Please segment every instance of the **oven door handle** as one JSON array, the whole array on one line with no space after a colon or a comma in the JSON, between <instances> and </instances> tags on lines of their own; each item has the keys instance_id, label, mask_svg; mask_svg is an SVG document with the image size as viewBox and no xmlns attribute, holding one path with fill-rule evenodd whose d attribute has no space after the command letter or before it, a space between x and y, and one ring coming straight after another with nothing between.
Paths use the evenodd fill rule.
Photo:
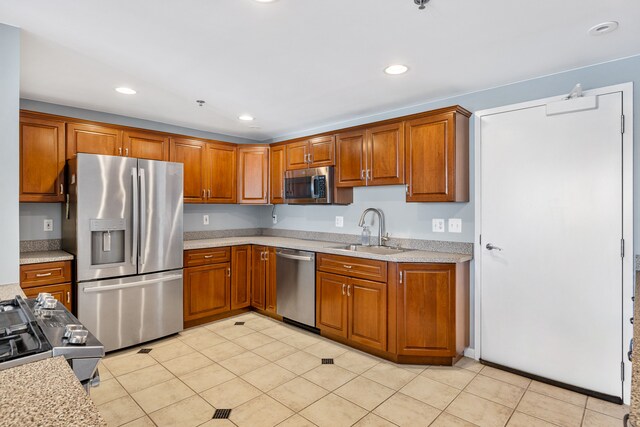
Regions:
<instances>
[{"instance_id":1,"label":"oven door handle","mask_svg":"<svg viewBox=\"0 0 640 427\"><path fill-rule=\"evenodd\" d=\"M180 274L181 275L172 275L159 278L138 281L131 283L120 284L103 286L89 287L83 289L83 293L96 293L104 291L109 291L130 288L138 287L150 284L169 281L174 280L181 279L184 277Z\"/></svg>"}]
</instances>

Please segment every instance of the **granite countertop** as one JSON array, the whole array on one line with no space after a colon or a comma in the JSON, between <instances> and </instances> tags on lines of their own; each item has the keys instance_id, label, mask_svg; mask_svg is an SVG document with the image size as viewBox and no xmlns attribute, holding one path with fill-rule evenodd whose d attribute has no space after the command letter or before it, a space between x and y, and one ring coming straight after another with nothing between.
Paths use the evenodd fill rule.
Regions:
<instances>
[{"instance_id":1,"label":"granite countertop","mask_svg":"<svg viewBox=\"0 0 640 427\"><path fill-rule=\"evenodd\" d=\"M22 289L18 283L14 284L6 284L0 285L0 301L12 299L17 295L22 295L20 296L26 297Z\"/></svg>"},{"instance_id":2,"label":"granite countertop","mask_svg":"<svg viewBox=\"0 0 640 427\"><path fill-rule=\"evenodd\" d=\"M53 250L49 251L22 252L20 252L20 265L21 265L52 262L73 260L74 259L73 255L64 251L60 250Z\"/></svg>"},{"instance_id":3,"label":"granite countertop","mask_svg":"<svg viewBox=\"0 0 640 427\"><path fill-rule=\"evenodd\" d=\"M266 236L247 236L243 237L230 237L210 239L190 240L184 241L184 249L187 250L252 244L317 252L393 262L430 263L457 263L469 261L473 255L419 250L408 250L402 253L389 255L383 255L360 252L341 250L340 247L344 247L345 243L330 242Z\"/></svg>"},{"instance_id":4,"label":"granite countertop","mask_svg":"<svg viewBox=\"0 0 640 427\"><path fill-rule=\"evenodd\" d=\"M31 426L103 426L107 425L96 407L72 371L64 357L54 357L0 371L0 424L5 425L26 427Z\"/></svg>"}]
</instances>

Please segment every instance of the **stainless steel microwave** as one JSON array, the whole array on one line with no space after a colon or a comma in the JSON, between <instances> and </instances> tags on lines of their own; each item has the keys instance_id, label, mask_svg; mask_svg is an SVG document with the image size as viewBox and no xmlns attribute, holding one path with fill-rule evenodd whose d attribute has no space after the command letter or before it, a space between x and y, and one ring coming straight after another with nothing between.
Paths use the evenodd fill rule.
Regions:
<instances>
[{"instance_id":1,"label":"stainless steel microwave","mask_svg":"<svg viewBox=\"0 0 640 427\"><path fill-rule=\"evenodd\" d=\"M313 168L290 171L286 171L284 177L285 199L285 203L292 204L331 204L333 201L333 189L334 167L322 167L320 168Z\"/></svg>"}]
</instances>

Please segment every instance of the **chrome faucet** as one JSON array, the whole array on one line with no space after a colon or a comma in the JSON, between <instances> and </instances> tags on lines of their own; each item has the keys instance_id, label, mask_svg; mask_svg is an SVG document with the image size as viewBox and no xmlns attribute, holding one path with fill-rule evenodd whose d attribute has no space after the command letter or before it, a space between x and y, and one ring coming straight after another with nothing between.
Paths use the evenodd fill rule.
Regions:
<instances>
[{"instance_id":1,"label":"chrome faucet","mask_svg":"<svg viewBox=\"0 0 640 427\"><path fill-rule=\"evenodd\" d=\"M368 208L363 211L358 224L359 227L363 227L365 222L365 218L368 212L373 212L377 214L378 218L378 246L383 246L385 242L389 240L388 234L386 233L385 228L384 216L383 212L379 209L375 208Z\"/></svg>"}]
</instances>

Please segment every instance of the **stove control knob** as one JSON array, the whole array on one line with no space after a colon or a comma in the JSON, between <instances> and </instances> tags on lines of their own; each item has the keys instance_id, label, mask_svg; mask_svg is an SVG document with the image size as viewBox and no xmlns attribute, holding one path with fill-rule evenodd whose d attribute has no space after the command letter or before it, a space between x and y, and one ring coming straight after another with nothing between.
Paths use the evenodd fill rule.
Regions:
<instances>
[{"instance_id":1,"label":"stove control knob","mask_svg":"<svg viewBox=\"0 0 640 427\"><path fill-rule=\"evenodd\" d=\"M86 330L75 330L70 333L70 335L68 339L68 343L74 345L85 345L88 337L88 331Z\"/></svg>"},{"instance_id":2,"label":"stove control knob","mask_svg":"<svg viewBox=\"0 0 640 427\"><path fill-rule=\"evenodd\" d=\"M49 293L42 292L40 293L39 293L36 299L37 303L42 304L46 298L52 297L53 296Z\"/></svg>"},{"instance_id":3,"label":"stove control knob","mask_svg":"<svg viewBox=\"0 0 640 427\"><path fill-rule=\"evenodd\" d=\"M51 297L48 297L44 299L45 300L41 303L41 307L44 309L55 309L57 306L57 301L55 298Z\"/></svg>"},{"instance_id":4,"label":"stove control knob","mask_svg":"<svg viewBox=\"0 0 640 427\"><path fill-rule=\"evenodd\" d=\"M84 326L80 324L67 324L65 327L64 337L66 338L70 338L73 332L76 331L80 331L85 330Z\"/></svg>"}]
</instances>

